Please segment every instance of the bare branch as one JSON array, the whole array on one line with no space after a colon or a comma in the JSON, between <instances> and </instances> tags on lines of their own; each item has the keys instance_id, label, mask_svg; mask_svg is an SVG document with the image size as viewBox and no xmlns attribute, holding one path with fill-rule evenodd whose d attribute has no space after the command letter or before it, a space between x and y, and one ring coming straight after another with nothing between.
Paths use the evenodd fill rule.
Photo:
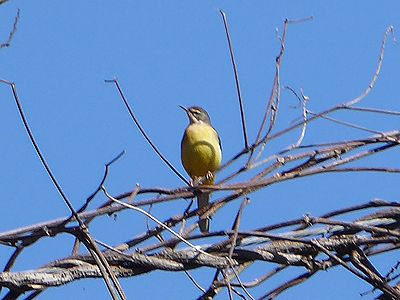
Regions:
<instances>
[{"instance_id":1,"label":"bare branch","mask_svg":"<svg viewBox=\"0 0 400 300\"><path fill-rule=\"evenodd\" d=\"M243 134L244 142L244 149L249 149L249 146L247 133L245 116L244 112L243 103L240 87L240 85L237 68L234 56L233 49L230 36L228 25L225 12L222 10L220 10L220 13L223 19L225 31L229 48L232 65L234 71L236 87L238 97L241 116Z\"/></svg>"},{"instance_id":2,"label":"bare branch","mask_svg":"<svg viewBox=\"0 0 400 300\"><path fill-rule=\"evenodd\" d=\"M246 230L241 229L242 214L249 195L271 185L308 176L321 175L334 172L380 172L392 176L400 172L397 166L373 165L366 159L400 147L400 132L397 128L384 132L332 117L333 112L344 111L349 114L366 113L375 114L381 117L400 116L398 111L353 106L366 98L374 87L381 71L387 39L394 29L390 26L384 35L377 67L370 83L360 96L317 113L307 110L308 97L288 87L301 103L302 117L284 129L276 132L281 92L280 68L285 50L286 35L289 24L303 22L309 19L290 20L286 19L280 41L280 50L275 62L275 75L270 96L254 143L249 145L238 74L225 13L220 11L224 24L235 77L241 115L245 148L227 161L221 169L232 165L231 175L221 176L221 181L214 185L202 185L200 190L214 194L213 201L201 209L193 208L193 198L200 192L199 187L191 187L188 182L161 153L145 132L132 110L117 80L106 80L114 84L132 119L154 151L187 186L174 189L159 187L144 188L137 186L130 190L115 196L110 195L104 187L109 174L109 168L123 153L105 165L103 177L98 186L76 212L43 157L28 125L20 104L14 83L4 80L0 82L10 86L22 119L36 152L57 189L71 211L71 216L31 225L0 233L0 246L12 247L13 251L0 274L0 286L9 289L5 299L15 299L27 291L26 299L32 299L48 288L87 278L103 278L113 298L126 298L116 278L134 276L159 270L174 272L185 272L190 280L202 292L198 299L211 299L225 289L232 300L235 295L243 299L254 299L252 288L268 283L284 270L297 269L299 275L280 284L259 298L274 298L286 290L306 281L320 271L325 271L335 267L344 268L382 293L378 298L395 299L400 298L400 291L397 271L400 262L393 263L391 270L380 270L370 261L373 255L389 254L400 249L400 202L377 199L366 203L340 209L336 209L318 217L306 215L296 219ZM143 231L129 233L133 238L110 245L91 236L88 230L88 224L101 216L116 214L130 208L145 215L147 224L143 224ZM44 239L54 238L63 234L73 235L76 239L72 254L68 257L56 260L34 270L14 272L12 268L22 252L26 252L28 246L38 243ZM313 141L309 144L303 145L304 138L313 121L324 120L360 130L362 137L350 139L341 138L337 141ZM198 215L220 217L219 212L227 203L244 199L232 225L217 231L201 234L196 231ZM161 221L150 213L157 204L184 200L184 208ZM202 288L190 274L190 270L206 267L213 269L215 274L208 288ZM267 157L262 157L266 144L285 135L290 138L289 146L279 150ZM270 268L256 279L244 280L247 269L262 261ZM108 200L89 211L88 206L101 190ZM80 242L88 249L88 253L79 254ZM241 164L242 155L247 163L238 167L233 164Z\"/></svg>"},{"instance_id":3,"label":"bare branch","mask_svg":"<svg viewBox=\"0 0 400 300\"><path fill-rule=\"evenodd\" d=\"M11 43L12 40L17 30L17 25L19 21L20 17L20 9L18 9L16 14L12 30L10 31L8 39L3 43L0 44L0 49L10 47ZM4 1L0 1L0 5L6 2L8 0L2 0Z\"/></svg>"},{"instance_id":4,"label":"bare branch","mask_svg":"<svg viewBox=\"0 0 400 300\"><path fill-rule=\"evenodd\" d=\"M184 182L189 186L190 186L190 184L187 180L165 157L155 145L151 140L141 125L136 117L123 92L117 79L112 79L114 80L105 80L106 83L114 83L119 93L121 98L123 101L132 119L145 139L156 153L173 172Z\"/></svg>"},{"instance_id":5,"label":"bare branch","mask_svg":"<svg viewBox=\"0 0 400 300\"><path fill-rule=\"evenodd\" d=\"M61 187L42 154L39 147L29 126L18 97L15 83L0 79L0 82L8 85L11 87L15 102L24 126L37 155L56 189L72 213L72 215L79 224L82 235L82 241L96 260L102 273L103 278L110 293L114 299L118 299L118 295L122 299L127 299L118 281L110 269L107 262L98 248L90 236L88 229L79 217L79 216ZM115 293L114 289L110 283L114 284L117 293Z\"/></svg>"}]
</instances>

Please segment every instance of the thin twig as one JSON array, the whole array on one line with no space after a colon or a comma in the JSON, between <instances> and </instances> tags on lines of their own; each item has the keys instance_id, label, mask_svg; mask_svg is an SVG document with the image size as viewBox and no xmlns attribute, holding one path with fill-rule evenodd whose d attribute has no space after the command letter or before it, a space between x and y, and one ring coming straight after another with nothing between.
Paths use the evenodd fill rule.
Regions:
<instances>
[{"instance_id":1,"label":"thin twig","mask_svg":"<svg viewBox=\"0 0 400 300\"><path fill-rule=\"evenodd\" d=\"M125 150L121 152L114 158L109 162L105 164L105 168L102 180L101 181L97 188L86 200L85 204L78 210L78 214L86 210L86 209L90 203L101 190L101 187L105 182L108 176L110 166L117 161L125 154ZM75 241L74 245L72 249L72 254L75 255L78 253L80 245L80 241L79 239L75 239ZM89 224L93 219L93 218L90 219L86 219L84 223L87 227ZM107 202L101 206L99 208L108 206L111 202Z\"/></svg>"},{"instance_id":2,"label":"thin twig","mask_svg":"<svg viewBox=\"0 0 400 300\"><path fill-rule=\"evenodd\" d=\"M206 293L206 290L200 286L197 282L189 272L185 270L184 272L190 280L200 291L204 293L205 291Z\"/></svg>"},{"instance_id":3,"label":"thin twig","mask_svg":"<svg viewBox=\"0 0 400 300\"><path fill-rule=\"evenodd\" d=\"M230 280L227 275L226 272L226 270L222 270L222 272L221 273L224 279L225 284L228 290L228 292L229 300L233 300L232 288L230 284Z\"/></svg>"},{"instance_id":4,"label":"thin twig","mask_svg":"<svg viewBox=\"0 0 400 300\"><path fill-rule=\"evenodd\" d=\"M232 256L235 249L241 220L241 218L245 205L246 205L250 202L249 198L245 198L242 202L236 216L233 224L232 229L234 233L231 237L231 242L228 257L230 261L232 260ZM229 267L235 275L236 279L237 279L239 284L241 284L241 281L239 276L235 270L234 266ZM240 286L247 295L249 297L254 300L252 296L247 290L245 286L242 285ZM230 286L230 281L228 287L228 288L232 288Z\"/></svg>"},{"instance_id":5,"label":"thin twig","mask_svg":"<svg viewBox=\"0 0 400 300\"><path fill-rule=\"evenodd\" d=\"M83 241L92 255L97 262L99 267L102 272L105 283L113 299L118 299L118 297L109 281L113 283L118 294L121 299L127 299L118 281L111 270L106 260L92 239L87 228L74 208L55 177L41 152L39 147L29 126L18 96L15 83L0 79L0 82L10 86L21 118L25 129L34 148L37 155L56 189L70 210L74 219L78 222L82 234L84 238Z\"/></svg>"},{"instance_id":6,"label":"thin twig","mask_svg":"<svg viewBox=\"0 0 400 300\"><path fill-rule=\"evenodd\" d=\"M285 19L283 29L283 33L281 38L280 39L280 48L278 56L276 58L275 71L275 75L274 80L266 110L263 117L261 124L256 137L255 143L257 143L260 139L262 132L264 129L267 121L267 117L271 110L273 110L273 109L272 105L277 91L279 80L281 62L285 51L285 44L289 21L288 19Z\"/></svg>"},{"instance_id":7,"label":"thin twig","mask_svg":"<svg viewBox=\"0 0 400 300\"><path fill-rule=\"evenodd\" d=\"M123 92L117 79L114 79L110 80L105 80L106 83L114 83L117 88L121 98L123 101L132 119L145 139L156 153L173 172L184 182L189 186L191 186L189 182L165 157L159 150L151 140L139 122L132 109Z\"/></svg>"},{"instance_id":8,"label":"thin twig","mask_svg":"<svg viewBox=\"0 0 400 300\"><path fill-rule=\"evenodd\" d=\"M280 48L278 56L276 57L275 70L275 76L267 106L253 146L250 155L248 159L248 164L250 164L254 152L257 145L262 144L260 152L264 151L266 140L271 133L275 125L277 117L280 99L281 86L280 85L280 70L283 56L285 52L285 47L286 37L289 25L309 21L313 19L313 16L305 18L292 20L288 19L285 19L283 28L283 32L281 37L279 37L280 43ZM266 125L268 115L270 115L270 123L265 137L261 139L261 135Z\"/></svg>"},{"instance_id":9,"label":"thin twig","mask_svg":"<svg viewBox=\"0 0 400 300\"><path fill-rule=\"evenodd\" d=\"M308 111L306 107L307 103L309 99L308 97L304 95L303 90L301 90L301 93L302 97L300 98L296 92L295 90L290 87L286 86L285 88L290 90L298 99L300 103L302 110L303 125L302 128L300 136L296 143L291 145L284 150L285 151L290 151L290 150L298 148L301 144L304 138L306 129L307 127L307 113Z\"/></svg>"},{"instance_id":10,"label":"thin twig","mask_svg":"<svg viewBox=\"0 0 400 300\"><path fill-rule=\"evenodd\" d=\"M315 271L309 271L300 275L289 281L285 282L285 283L266 294L259 298L257 299L260 300L269 299L274 299L280 294L286 290L292 287L302 283L307 280L311 277L317 272Z\"/></svg>"},{"instance_id":11,"label":"thin twig","mask_svg":"<svg viewBox=\"0 0 400 300\"><path fill-rule=\"evenodd\" d=\"M235 218L234 223L232 227L233 232L234 232L233 236L231 238L232 240L230 248L228 257L230 258L228 259L232 259L233 252L236 246L236 244L238 232L240 225L241 218L245 205L246 205L250 202L249 198L245 198L242 202Z\"/></svg>"},{"instance_id":12,"label":"thin twig","mask_svg":"<svg viewBox=\"0 0 400 300\"><path fill-rule=\"evenodd\" d=\"M346 103L345 105L349 107L354 105L358 103L366 97L374 87L376 83L380 73L384 58L385 50L386 45L389 34L392 34L393 40L395 41L394 33L394 29L393 26L389 26L386 30L384 37L381 44L381 49L376 70L370 83L363 93L361 95L354 99Z\"/></svg>"},{"instance_id":13,"label":"thin twig","mask_svg":"<svg viewBox=\"0 0 400 300\"><path fill-rule=\"evenodd\" d=\"M332 253L327 249L321 245L318 241L310 241L323 252L331 258L336 262L341 265L346 269L356 276L370 284L378 288L384 292L385 294L389 294L394 299L398 299L399 295L400 297L400 292L396 292L394 289L387 285L381 286L382 285L377 286L376 281L365 275L357 270L356 270L352 268L344 261L336 255Z\"/></svg>"},{"instance_id":14,"label":"thin twig","mask_svg":"<svg viewBox=\"0 0 400 300\"><path fill-rule=\"evenodd\" d=\"M14 98L16 104L21 118L25 129L34 148L36 153L40 160L47 173L55 187L74 217L79 221L79 217L77 213L55 177L41 152L33 134L29 126L22 107L20 103L19 98L17 92L15 83L0 79L0 82L8 85L11 87Z\"/></svg>"},{"instance_id":15,"label":"thin twig","mask_svg":"<svg viewBox=\"0 0 400 300\"><path fill-rule=\"evenodd\" d=\"M384 35L382 43L380 55L378 60L378 64L373 76L373 78L368 86L364 92L359 96L355 98L340 105L330 108L319 113L307 119L307 124L318 119L323 116L325 116L339 110L343 109L347 109L355 104L359 102L367 96L375 85L380 73L381 67L383 63L384 53L388 35L391 33L393 34L393 27L389 26ZM303 126L303 120L278 132L269 136L267 134L261 139L257 140L252 147L255 148L262 144L277 138L289 132L298 127ZM240 156L242 155L240 152Z\"/></svg>"},{"instance_id":16,"label":"thin twig","mask_svg":"<svg viewBox=\"0 0 400 300\"><path fill-rule=\"evenodd\" d=\"M250 282L243 282L239 284L235 283L231 283L232 286L241 287L241 286L245 286L246 288L250 288L255 287L259 285L265 281L269 279L273 276L277 274L283 270L287 268L287 266L280 266L267 273L261 277L254 280Z\"/></svg>"},{"instance_id":17,"label":"thin twig","mask_svg":"<svg viewBox=\"0 0 400 300\"><path fill-rule=\"evenodd\" d=\"M84 212L89 204L101 190L101 188L104 184L108 176L109 171L109 167L114 163L118 161L125 153L125 150L124 150L121 152L114 158L109 162L105 164L105 168L102 180L101 179L100 183L96 189L87 199L85 203L78 211L78 213Z\"/></svg>"},{"instance_id":18,"label":"thin twig","mask_svg":"<svg viewBox=\"0 0 400 300\"><path fill-rule=\"evenodd\" d=\"M7 40L3 43L0 44L0 48L5 48L10 46L11 44L11 42L17 30L17 25L19 21L20 17L20 9L18 9L14 21L13 27L9 34L9 36Z\"/></svg>"},{"instance_id":19,"label":"thin twig","mask_svg":"<svg viewBox=\"0 0 400 300\"><path fill-rule=\"evenodd\" d=\"M130 204L125 203L113 197L109 194L108 193L104 186L103 185L102 189L107 198L121 205L139 212L143 214L152 220L160 226L172 234L183 242L194 250L205 255L213 257L214 256L202 250L189 242L167 226L156 218L144 210L140 208Z\"/></svg>"},{"instance_id":20,"label":"thin twig","mask_svg":"<svg viewBox=\"0 0 400 300\"><path fill-rule=\"evenodd\" d=\"M238 285L245 293L250 299L255 300L255 299L250 293L246 287L241 280L238 273L236 272L235 268L232 267L231 269L234 274L236 279L237 279L238 283ZM230 281L230 285L232 286L232 284Z\"/></svg>"},{"instance_id":21,"label":"thin twig","mask_svg":"<svg viewBox=\"0 0 400 300\"><path fill-rule=\"evenodd\" d=\"M399 111L395 111L382 109L373 108L361 107L352 106L350 107L345 107L344 109L357 111L374 113L385 114L389 115L400 116L400 112Z\"/></svg>"},{"instance_id":22,"label":"thin twig","mask_svg":"<svg viewBox=\"0 0 400 300\"><path fill-rule=\"evenodd\" d=\"M249 150L249 146L247 133L245 116L244 111L243 103L240 86L239 78L236 64L232 45L227 21L226 14L223 10L219 10L222 17L224 25L227 40L233 69L235 78L236 87L240 110L242 125L243 134L244 142L244 149Z\"/></svg>"},{"instance_id":23,"label":"thin twig","mask_svg":"<svg viewBox=\"0 0 400 300\"><path fill-rule=\"evenodd\" d=\"M366 132L371 133L382 135L383 134L381 131L377 131L369 128L354 124L354 123L344 121L328 116L321 116L321 118L347 127L356 129L361 130ZM308 110L307 113L309 113L311 115L315 115L317 114L313 112Z\"/></svg>"},{"instance_id":24,"label":"thin twig","mask_svg":"<svg viewBox=\"0 0 400 300\"><path fill-rule=\"evenodd\" d=\"M366 225L360 224L360 222L349 222L333 220L326 218L316 217L312 217L308 216L308 220L313 223L316 223L328 225L337 225L342 226L346 228L350 228L359 230L363 230L372 233L386 234L394 236L398 238L400 238L400 231L393 229L394 230L388 229L384 229L376 226Z\"/></svg>"}]
</instances>

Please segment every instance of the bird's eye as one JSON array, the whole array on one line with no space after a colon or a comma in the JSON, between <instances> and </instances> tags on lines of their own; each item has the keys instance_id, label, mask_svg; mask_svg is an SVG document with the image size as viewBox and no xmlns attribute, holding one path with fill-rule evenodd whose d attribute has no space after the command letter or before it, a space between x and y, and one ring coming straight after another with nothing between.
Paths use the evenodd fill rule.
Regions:
<instances>
[{"instance_id":1,"label":"bird's eye","mask_svg":"<svg viewBox=\"0 0 400 300\"><path fill-rule=\"evenodd\" d=\"M195 115L200 115L200 111L198 110L192 110L192 113Z\"/></svg>"}]
</instances>

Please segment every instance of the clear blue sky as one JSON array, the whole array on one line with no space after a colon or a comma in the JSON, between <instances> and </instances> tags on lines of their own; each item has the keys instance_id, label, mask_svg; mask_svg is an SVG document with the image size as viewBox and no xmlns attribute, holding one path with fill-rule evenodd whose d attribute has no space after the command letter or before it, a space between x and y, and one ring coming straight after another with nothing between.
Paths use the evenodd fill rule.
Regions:
<instances>
[{"instance_id":1,"label":"clear blue sky","mask_svg":"<svg viewBox=\"0 0 400 300\"><path fill-rule=\"evenodd\" d=\"M118 78L137 116L159 148L179 170L183 171L180 162L180 140L188 119L177 105L200 105L208 110L222 140L225 161L242 149L242 135L234 79L222 22L218 10L223 8L227 14L239 71L250 137L254 139L273 80L275 58L278 52L277 28L281 31L284 19L314 16L314 21L293 25L289 29L282 71L282 84L303 90L310 98L309 109L319 111L357 96L367 87L375 69L383 35L388 25L400 28L400 3L396 1L115 1L10 1L0 7L0 40L6 40L18 7L22 10L17 32L10 48L0 50L0 78L15 81L29 121L43 152L57 177L75 206L79 207L98 184L103 174L103 165L121 151L126 150L126 154L112 169L107 185L112 195L132 190L137 182L143 187L178 187L184 185L156 156L131 122L113 85L104 83L104 79ZM0 176L2 215L0 223L0 232L67 215L69 211L56 192L35 155L21 123L8 86L0 85L0 126L2 169ZM251 196L252 203L246 208L242 227L246 229L299 217L306 213L317 215L331 210L365 202L377 197L389 200L399 200L398 175L370 174L337 174L309 178L273 186ZM192 299L200 294L185 275L157 272L120 281L129 298L148 299ZM318 275L307 283L282 295L281 299L355 299L370 288L345 270L336 269ZM367 106L400 110L399 92L400 48L389 41L382 73L375 89L363 104ZM93 224L91 230L95 237L113 245L123 242L145 230L145 218L127 210L114 220L104 217ZM69 256L73 240L68 236L60 236L54 239L44 239L21 256L15 269L23 270L36 268L53 259ZM49 290L41 295L41 299L82 298L109 299L102 280L84 280L63 287ZM322 122L309 127L304 143L310 143L365 136L365 133ZM377 121L368 115L337 114L337 117L379 130L398 129L399 120ZM283 92L279 127L283 128L301 114L291 107L298 104L289 92ZM235 202L215 216L212 224L215 230L230 227L239 202ZM399 167L399 154L397 149L363 164ZM187 202L182 201L154 208L153 213L160 218L180 213ZM372 260L383 273L389 270L398 253ZM205 288L210 283L213 272L205 269L192 273ZM256 271L243 274L245 280L251 280L271 266L263 263ZM281 278L254 291L255 297L273 288L285 278ZM295 141L294 135L270 147L268 154ZM1 247L0 257L11 254L10 249ZM225 299L227 294L223 293L216 299Z\"/></svg>"}]
</instances>

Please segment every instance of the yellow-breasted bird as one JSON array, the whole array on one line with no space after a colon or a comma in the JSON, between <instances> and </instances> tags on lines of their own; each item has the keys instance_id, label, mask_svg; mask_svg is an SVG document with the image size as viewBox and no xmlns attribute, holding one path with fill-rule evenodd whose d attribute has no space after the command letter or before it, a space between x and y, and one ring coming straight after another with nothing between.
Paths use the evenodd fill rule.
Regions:
<instances>
[{"instance_id":1,"label":"yellow-breasted bird","mask_svg":"<svg viewBox=\"0 0 400 300\"><path fill-rule=\"evenodd\" d=\"M210 185L214 184L215 172L220 168L222 157L222 151L220 139L216 130L212 127L209 115L203 108L195 106L187 108L180 106L186 112L189 119L189 124L184 133L181 144L181 161L186 171L192 179L194 184L198 184L201 179L203 184ZM197 197L198 209L206 206L209 202L210 194L207 192L203 192ZM200 217L199 226L201 232L206 234L209 230L209 219Z\"/></svg>"}]
</instances>

